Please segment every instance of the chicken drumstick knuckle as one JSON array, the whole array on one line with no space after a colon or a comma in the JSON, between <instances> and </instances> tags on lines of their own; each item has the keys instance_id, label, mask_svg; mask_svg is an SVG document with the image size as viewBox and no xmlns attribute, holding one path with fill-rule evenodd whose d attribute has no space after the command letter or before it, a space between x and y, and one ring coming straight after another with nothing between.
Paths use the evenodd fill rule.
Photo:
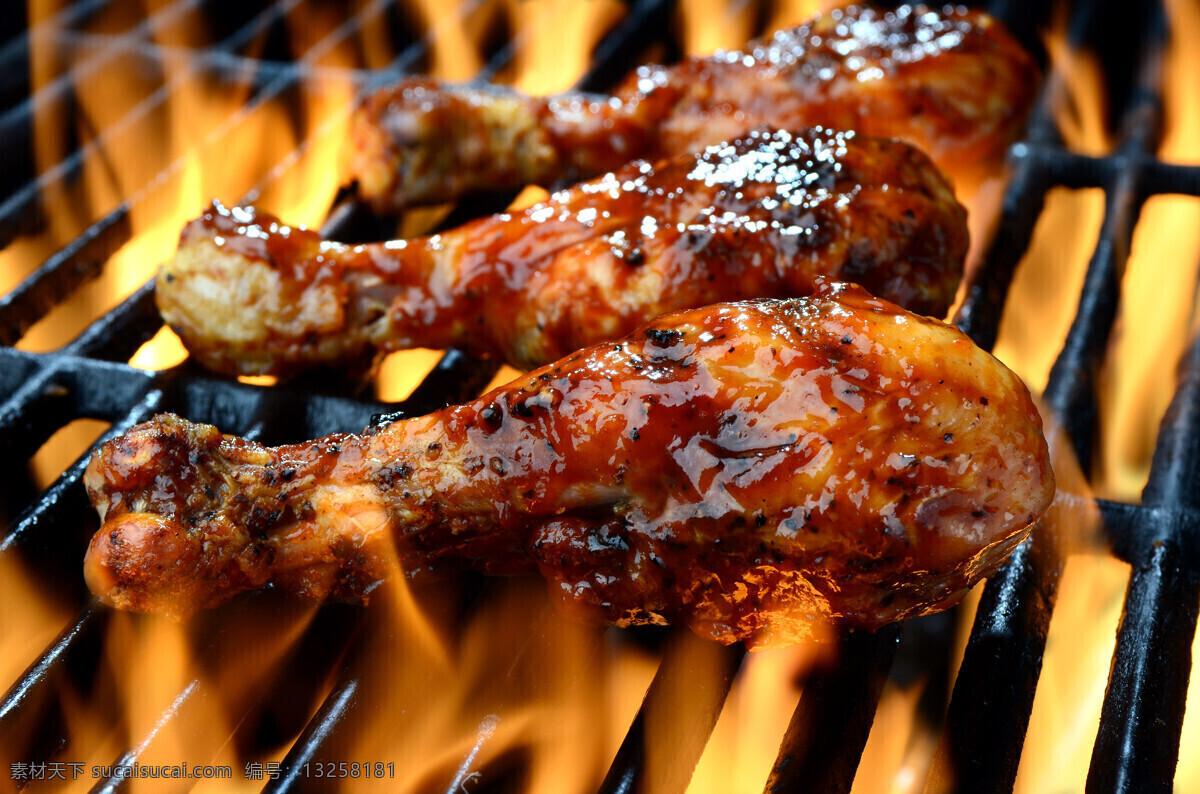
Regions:
<instances>
[{"instance_id":1,"label":"chicken drumstick knuckle","mask_svg":"<svg viewBox=\"0 0 1200 794\"><path fill-rule=\"evenodd\" d=\"M284 374L317 364L335 364L368 351L452 347L502 359L523 369L546 364L583 347L623 335L650 319L674 310L748 298L807 295L821 274L856 283L915 312L943 315L955 295L969 241L964 211L946 180L920 151L900 142L810 128L801 132L764 132L652 165L639 161L520 212L483 218L433 237L355 246L322 240L317 233L288 226L251 208L214 209L185 227L177 255L160 270L155 292L160 310L196 358L210 368L229 374Z\"/></svg>"},{"instance_id":2,"label":"chicken drumstick knuckle","mask_svg":"<svg viewBox=\"0 0 1200 794\"><path fill-rule=\"evenodd\" d=\"M810 636L825 620L866 629L949 605L1001 562L1050 503L1054 487L1039 415L1019 378L953 328L900 309L853 286L822 283L815 298L749 301L680 312L651 322L624 339L585 349L466 404L351 435L270 448L165 414L102 446L87 468L86 487L104 522L87 552L86 581L113 606L181 617L267 583L309 597L364 598L398 567L410 578L461 564L494 573L542 572L561 605L587 619L621 625L675 622L722 642L744 641L754 647L788 644Z\"/></svg>"}]
</instances>

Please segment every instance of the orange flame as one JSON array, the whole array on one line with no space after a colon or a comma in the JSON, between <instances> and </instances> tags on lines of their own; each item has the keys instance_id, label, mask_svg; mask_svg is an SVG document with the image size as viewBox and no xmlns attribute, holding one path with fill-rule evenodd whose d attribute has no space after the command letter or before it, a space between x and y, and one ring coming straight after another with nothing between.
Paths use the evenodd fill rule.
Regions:
<instances>
[{"instance_id":1,"label":"orange flame","mask_svg":"<svg viewBox=\"0 0 1200 794\"><path fill-rule=\"evenodd\" d=\"M1174 388L1174 367L1162 363L1178 361L1188 340L1195 287L1195 264L1200 254L1200 201L1174 196L1155 196L1146 203L1136 228L1122 287L1121 315L1113 334L1100 391L1101 446L1093 479L1098 494L1135 503L1146 478L1160 418ZM1081 519L1078 506L1091 499L1085 481L1055 458L1060 482L1060 529L1082 524L1059 584L1059 600L1051 622L1044 662L1015 788L1019 792L1082 791L1096 737L1130 566L1110 556L1097 536L1095 515ZM1011 294L998 353L1036 388L1042 388L1073 312L1086 260L1094 246L1103 210L1103 195L1097 190L1077 191L1053 190ZM1049 36L1046 43L1057 72L1048 85L1056 101L1057 119L1068 147L1087 154L1104 154L1113 148L1106 129L1103 87L1098 66L1090 54L1069 50L1059 36ZM1193 159L1200 119L1194 112L1196 69L1193 43L1200 34L1200 17L1189 3L1170 3L1174 39L1166 57L1164 95L1167 128L1160 157ZM1191 790L1200 785L1199 768L1183 751L1175 782L1176 790ZM1195 717L1185 724L1185 741L1197 731ZM1190 701L1200 702L1193 686Z\"/></svg>"},{"instance_id":2,"label":"orange flame","mask_svg":"<svg viewBox=\"0 0 1200 794\"><path fill-rule=\"evenodd\" d=\"M150 16L154 44L161 53L169 100L158 106L135 53L114 54L105 69L78 85L80 129L69 130L64 108L48 103L36 113L37 160L43 169L62 160L76 132L95 150L78 185L62 184L46 200L56 208L47 230L0 251L0 290L7 290L53 250L129 196L131 237L98 280L54 312L21 343L26 349L52 349L143 283L173 250L180 227L215 196L232 202L263 182L260 204L298 224L319 224L338 188L340 151L356 86L347 70L386 64L393 57L377 24L310 55L301 65L313 70L290 97L268 97L249 106L250 86L197 78L197 63L184 55L206 32L184 19L158 25ZM593 789L617 749L654 673L656 658L621 635L559 621L537 580L493 582L465 624L449 636L441 619L458 608L453 595L409 587L400 578L377 596L365 645L363 682L385 705L354 751L357 757L392 761L404 777L387 790L417 790L443 780L468 791L480 770L504 768L506 758L528 756L526 790L542 793ZM253 654L222 653L212 668L199 664L189 630L159 621L115 615L107 654L119 701L105 709L67 692L72 756L108 763L129 746L153 735L143 762L243 763L232 746L207 742L199 759L191 735L226 737L237 728L237 702L262 683L309 623L302 609L283 621L261 620L232 630L252 644ZM1086 771L1129 567L1097 552L1091 497L1080 470L1055 458L1063 495L1047 525L1071 543L1017 785L1019 791L1080 790ZM1134 241L1102 408L1105 427L1098 491L1131 500L1144 482L1152 440L1174 378L1145 348L1177 359L1192 307L1195 262L1200 259L1200 202L1158 196L1147 203ZM585 71L591 46L624 12L617 0L577 3L488 0L467 16L445 13L445 2L413 0L402 11L434 34L428 71L453 82L470 79L482 69L487 32L502 19L523 43L503 78L531 93L567 89ZM1014 284L996 353L1040 392L1064 337L1104 212L1101 190L1052 190ZM765 780L800 691L795 684L828 648L808 645L747 657L689 789L693 793L755 789ZM936 742L913 718L923 684L885 689L854 791L918 791ZM1059 122L1069 148L1086 154L1110 151L1098 66L1055 32L1047 36ZM1188 45L1200 30L1200 11L1181 0L1169 0L1175 38L1167 55L1165 159L1197 162L1200 130L1195 103L1200 57ZM0 663L12 681L68 618L11 559L0 557L0 587L6 603L23 605L0 618ZM681 3L678 22L688 55L743 46L757 23L751 3L731 13L725 3ZM412 351L387 358L377 377L378 396L402 399L438 359L435 351ZM84 423L50 441L34 462L43 486L96 437L101 425ZM306 51L335 25L327 8L298 4L285 23L297 51ZM31 67L35 85L46 85L97 54L81 49L70 59L35 43ZM170 367L186 356L174 335L165 330L134 356L135 366ZM804 21L823 1L770 3L773 27ZM1200 742L1200 687L1192 687L1182 747ZM980 240L995 212L995 193L972 205L972 234ZM1200 787L1200 762L1184 751L1176 782L1179 791ZM202 691L216 696L190 706L187 720L161 722L180 697ZM437 210L409 215L400 234L419 234L440 217ZM208 780L195 791L230 791L239 785ZM31 23L45 20L43 4L29 3ZM147 103L143 121L127 121L139 102ZM115 725L101 715L117 710L124 716ZM516 370L502 370L496 383L516 377ZM1163 295L1162 283L1187 285ZM154 790L142 781L132 791Z\"/></svg>"}]
</instances>

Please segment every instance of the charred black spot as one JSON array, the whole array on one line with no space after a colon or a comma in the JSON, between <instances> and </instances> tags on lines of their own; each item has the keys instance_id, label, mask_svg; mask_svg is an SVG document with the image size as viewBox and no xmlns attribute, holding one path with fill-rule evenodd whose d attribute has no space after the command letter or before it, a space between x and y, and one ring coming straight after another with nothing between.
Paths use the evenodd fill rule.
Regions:
<instances>
[{"instance_id":1,"label":"charred black spot","mask_svg":"<svg viewBox=\"0 0 1200 794\"><path fill-rule=\"evenodd\" d=\"M843 344L848 344L852 343L853 339L849 334L846 334L841 337L840 342Z\"/></svg>"},{"instance_id":2,"label":"charred black spot","mask_svg":"<svg viewBox=\"0 0 1200 794\"><path fill-rule=\"evenodd\" d=\"M632 266L637 266L642 265L645 261L645 256L643 252L640 248L634 248L625 255L625 262Z\"/></svg>"},{"instance_id":3,"label":"charred black spot","mask_svg":"<svg viewBox=\"0 0 1200 794\"><path fill-rule=\"evenodd\" d=\"M640 433L636 427L631 429L630 436L633 441L638 441L640 437Z\"/></svg>"},{"instance_id":4,"label":"charred black spot","mask_svg":"<svg viewBox=\"0 0 1200 794\"><path fill-rule=\"evenodd\" d=\"M397 482L405 479L409 477L413 471L412 467L406 464L400 464L392 467L386 467L380 470L378 478L381 483L387 486L394 486Z\"/></svg>"},{"instance_id":5,"label":"charred black spot","mask_svg":"<svg viewBox=\"0 0 1200 794\"><path fill-rule=\"evenodd\" d=\"M951 443L953 440L953 433L948 432L943 435L943 441L946 443Z\"/></svg>"},{"instance_id":6,"label":"charred black spot","mask_svg":"<svg viewBox=\"0 0 1200 794\"><path fill-rule=\"evenodd\" d=\"M215 499L215 493L213 489L208 483L203 486L204 495L210 500Z\"/></svg>"},{"instance_id":7,"label":"charred black spot","mask_svg":"<svg viewBox=\"0 0 1200 794\"><path fill-rule=\"evenodd\" d=\"M250 512L247 522L247 527L253 534L263 534L282 514L280 510L274 510L269 512L256 505Z\"/></svg>"},{"instance_id":8,"label":"charred black spot","mask_svg":"<svg viewBox=\"0 0 1200 794\"><path fill-rule=\"evenodd\" d=\"M681 340L682 334L680 331L671 329L652 329L645 330L645 336L655 344L660 347L668 347L672 346Z\"/></svg>"},{"instance_id":9,"label":"charred black spot","mask_svg":"<svg viewBox=\"0 0 1200 794\"><path fill-rule=\"evenodd\" d=\"M758 527L763 527L767 522L767 518L764 514L760 513L755 517L755 522Z\"/></svg>"},{"instance_id":10,"label":"charred black spot","mask_svg":"<svg viewBox=\"0 0 1200 794\"><path fill-rule=\"evenodd\" d=\"M437 454L441 449L441 444L438 442L432 442L427 446L427 451L431 454Z\"/></svg>"},{"instance_id":11,"label":"charred black spot","mask_svg":"<svg viewBox=\"0 0 1200 794\"><path fill-rule=\"evenodd\" d=\"M980 402L982 406L987 406L989 403L988 399L985 397L981 397Z\"/></svg>"},{"instance_id":12,"label":"charred black spot","mask_svg":"<svg viewBox=\"0 0 1200 794\"><path fill-rule=\"evenodd\" d=\"M281 470L280 475L281 479L285 482L290 482L295 476L296 472L294 468L290 467Z\"/></svg>"},{"instance_id":13,"label":"charred black spot","mask_svg":"<svg viewBox=\"0 0 1200 794\"><path fill-rule=\"evenodd\" d=\"M510 410L513 415L525 418L529 418L533 416L533 411L526 401L513 401L510 406Z\"/></svg>"}]
</instances>

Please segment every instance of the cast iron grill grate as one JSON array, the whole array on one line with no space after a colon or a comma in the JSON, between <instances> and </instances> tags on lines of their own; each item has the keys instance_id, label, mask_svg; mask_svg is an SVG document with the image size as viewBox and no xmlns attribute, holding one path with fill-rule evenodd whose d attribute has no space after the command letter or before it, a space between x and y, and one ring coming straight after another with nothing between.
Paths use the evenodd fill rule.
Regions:
<instances>
[{"instance_id":1,"label":"cast iron grill grate","mask_svg":"<svg viewBox=\"0 0 1200 794\"><path fill-rule=\"evenodd\" d=\"M77 568L95 521L80 484L86 454L40 495L30 486L25 462L67 421L83 416L112 423L104 439L167 409L240 435L278 443L364 427L382 413L418 414L473 396L492 378L494 367L450 351L404 403L386 404L356 396L313 377L274 390L208 377L188 365L151 373L123 363L160 328L149 284L91 323L72 342L54 352L30 353L14 347L29 329L100 271L132 234L131 212L155 197L155 184L129 194L0 299L0 445L4 469L0 511L6 523L0 555L14 555L57 589L78 613L0 701L0 742L9 760L49 762L68 740L63 691L101 692L112 684L98 671L111 615L89 599ZM1067 150L1055 126L1047 90L1030 124L1027 139L1012 150L1012 173L982 269L955 321L983 347L993 346L1010 283L1052 187L1103 189L1104 220L1070 333L1051 374L1043 402L1062 423L1079 460L1089 461L1097 440L1095 390L1121 296L1121 279L1142 204L1156 193L1200 194L1200 170L1156 159L1162 123L1162 51L1167 35L1163 9L1155 3L1121 21L1123 48L1109 32L1111 14L1100 1L1072 6L1070 34L1103 54L1121 118L1118 147L1107 156L1089 157ZM1087 787L1089 791L1170 790L1176 765L1200 594L1200 504L1200 346L1186 356L1140 506L1100 501L1114 553L1133 567ZM30 166L36 110L45 103L71 104L71 82L56 80L30 95L28 73L19 72L38 36L58 36L57 46L85 53L83 67L100 72L116 58L153 70L182 54L152 43L151 33L200 11L223 22L217 39L162 89L168 94L190 78L249 83L248 104L206 142L218 148L264 103L329 78L364 87L381 74L319 65L320 54L368 25L401 14L394 1L364 3L297 59L280 52L271 32L297 3L234 3L176 0L130 29L97 35L70 32L112 4L107 0L80 0L59 13L54 26L7 34L0 50L6 108L0 126L6 160L20 164L0 180L0 243L8 244L58 210L47 198L68 189L105 143L151 117L162 97L150 96L115 127L75 146L54 166L35 174ZM1064 559L1051 533L1036 532L986 588L952 695L930 687L928 709L943 724L928 791L1008 791L1015 780ZM303 765L340 760L377 715L369 674L372 613L330 604L319 611L280 664L281 676L242 708L239 724L257 726L255 736L235 738L250 750L295 736L269 791L309 790ZM911 664L946 665L950 620L937 618L842 639L838 666L819 669L809 678L767 784L768 791L849 791L888 672ZM606 792L684 790L743 661L739 649L719 652L709 688L694 693L692 710L677 714L670 765L650 765L646 749L661 739L655 717L696 659L683 640L667 649L640 709L600 786ZM613 84L653 46L658 59L676 54L665 34L674 5L664 0L628 2L623 19L603 38L579 87L597 91ZM396 220L374 218L346 196L330 214L323 232L348 241L390 235ZM990 5L1032 49L1048 12L1039 3L1012 1ZM162 720L189 720L213 695L199 678L183 687ZM471 790L519 790L522 758L508 756ZM429 36L406 41L385 74L419 71L428 56ZM222 653L231 630L203 617L197 629L199 655ZM495 79L521 45L515 38L496 46L479 79ZM112 765L134 763L157 741L154 733L133 738ZM446 224L507 203L502 196L455 209ZM430 782L429 789L454 790L466 784L470 755L449 779ZM245 609L288 609L268 593L249 597ZM468 580L462 596L467 608L489 585ZM227 733L197 740L206 751L229 740ZM481 712L476 747L495 727ZM97 780L96 791L121 790L124 780ZM476 14L484 3L466 3L453 13ZM247 44L266 40L265 51L247 55ZM161 180L177 177L178 163L168 163Z\"/></svg>"}]
</instances>

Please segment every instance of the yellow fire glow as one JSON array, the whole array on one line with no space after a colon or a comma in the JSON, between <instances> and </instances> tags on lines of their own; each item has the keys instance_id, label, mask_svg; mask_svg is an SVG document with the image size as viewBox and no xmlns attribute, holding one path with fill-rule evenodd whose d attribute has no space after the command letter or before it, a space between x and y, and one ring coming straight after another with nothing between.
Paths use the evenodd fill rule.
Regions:
<instances>
[{"instance_id":1,"label":"yellow fire glow","mask_svg":"<svg viewBox=\"0 0 1200 794\"><path fill-rule=\"evenodd\" d=\"M602 630L577 626L556 617L539 581L516 580L493 585L453 637L444 627L460 604L399 582L376 597L364 654L375 662L363 677L385 704L355 750L357 757L392 760L405 774L392 791L416 791L433 782L456 781L468 792L478 769L502 767L506 754L529 755L527 791L591 791L611 760L654 673L656 658ZM48 196L49 229L0 251L0 290L6 290L64 242L125 198L133 197L130 241L109 261L102 279L59 308L21 343L25 349L50 350L141 285L173 250L180 228L215 196L232 203L266 179L258 204L296 224L319 225L337 189L354 84L336 76L339 69L383 65L393 58L378 27L369 26L360 38L315 53L310 62L331 70L304 86L300 111L270 100L248 108L249 89L194 82L194 64L174 56L163 62L172 98L143 125L118 124L150 89L133 58L78 87L83 130L66 130L62 112L49 105L34 119L41 167L62 160L73 134L119 126L91 143L106 156L93 160L78 183ZM1120 321L1102 387L1102 442L1095 489L1112 498L1135 499L1145 478L1158 421L1175 382L1171 366L1187 341L1200 248L1200 201L1157 196L1148 202L1133 242ZM222 695L192 708L195 720L168 724L144 761L242 764L231 745L206 745L199 759L191 735L229 736L239 716L228 707L265 681L308 623L303 613L282 624L241 627L255 651L249 659L231 655L212 669L199 664L184 626L115 615L105 663L113 674L122 722L114 727L71 692L64 695L72 736L69 754L108 762L155 728L176 699L195 685ZM1090 499L1084 478L1056 461L1072 543L1017 783L1019 792L1082 791L1129 568L1095 546L1093 514L1069 501ZM503 78L531 94L564 91L586 70L591 47L626 11L618 0L491 0L469 15L448 14L440 0L413 0L404 10L434 34L430 73L453 82L471 79L481 70L488 31L502 19L523 43ZM1052 189L1012 290L996 353L1040 392L1067 330L1102 219L1103 191ZM801 691L795 683L830 647L810 645L748 656L688 790L693 793L759 790ZM886 687L854 792L918 792L936 740L913 720L922 685ZM1183 0L1167 0L1176 35L1167 54L1165 159L1200 162L1200 53L1188 45L1200 30L1200 10ZM1048 81L1068 147L1084 154L1110 151L1099 69L1087 54L1071 51L1060 34L1046 37L1054 76ZM1 680L12 681L68 619L10 559L0 558L3 603L22 605L0 616ZM741 47L755 31L751 4L680 3L678 20L686 54ZM377 394L385 400L402 400L437 361L438 352L419 350L388 357L377 375ZM1192 686L1176 785L1179 791L1200 790L1200 758L1186 750L1200 741L1200 687ZM329 8L300 3L285 25L300 51L332 27ZM187 356L177 338L165 329L133 356L133 365L153 369L173 366ZM91 440L61 437L48 447L37 478L42 486ZM796 0L770 4L773 26L803 22L822 2ZM35 85L44 85L73 65L35 47L31 66ZM983 240L997 207L994 184L984 198L971 202L973 235ZM157 45L184 51L203 30L176 25L156 34ZM401 234L420 234L445 212L408 213ZM229 792L237 787L210 781L194 790ZM504 367L492 386L520 374ZM30 3L30 19L42 19L41 3Z\"/></svg>"}]
</instances>

